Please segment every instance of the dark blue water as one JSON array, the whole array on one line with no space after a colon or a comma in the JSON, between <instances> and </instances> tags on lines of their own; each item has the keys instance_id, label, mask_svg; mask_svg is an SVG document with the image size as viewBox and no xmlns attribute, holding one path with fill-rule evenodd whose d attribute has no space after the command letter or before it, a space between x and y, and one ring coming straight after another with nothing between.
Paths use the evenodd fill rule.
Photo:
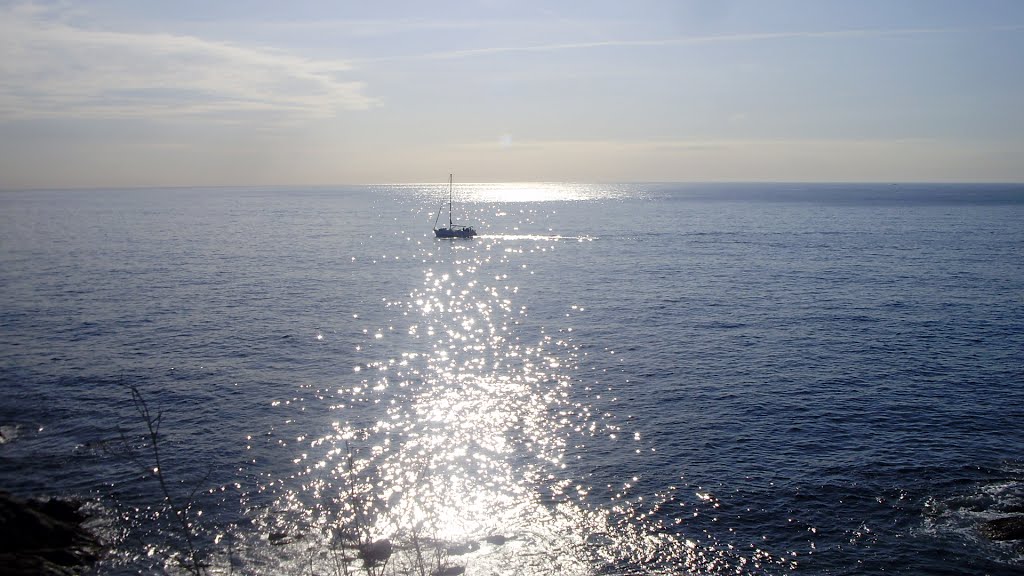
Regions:
<instances>
[{"instance_id":1,"label":"dark blue water","mask_svg":"<svg viewBox=\"0 0 1024 576\"><path fill-rule=\"evenodd\" d=\"M387 186L303 189L193 189L0 193L0 488L24 495L59 494L89 499L111 548L99 572L178 571L184 542L154 478L143 422L132 405L132 385L161 417L159 446L172 497L184 507L199 551L214 573L419 573L418 568L465 568L465 574L778 574L1010 574L1024 570L1021 545L988 541L976 531L979 522L1024 510L1024 189L1008 185L457 185L456 220L477 224L480 238L437 241L429 230L445 186ZM353 542L392 541L396 551L386 566L367 567L354 558Z\"/></svg>"}]
</instances>

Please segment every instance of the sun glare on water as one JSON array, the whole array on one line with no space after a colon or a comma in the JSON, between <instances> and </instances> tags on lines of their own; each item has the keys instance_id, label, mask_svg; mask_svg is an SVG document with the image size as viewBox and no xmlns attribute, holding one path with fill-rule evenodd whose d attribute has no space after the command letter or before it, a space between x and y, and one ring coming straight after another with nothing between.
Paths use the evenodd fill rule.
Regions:
<instances>
[{"instance_id":1,"label":"sun glare on water","mask_svg":"<svg viewBox=\"0 0 1024 576\"><path fill-rule=\"evenodd\" d=\"M487 183L459 182L457 174L451 191L455 202L488 203L527 203L580 201L627 197L635 194L636 190L626 185L554 182L507 182ZM448 182L434 184L403 185L393 186L394 190L405 190L417 195L424 195L428 198L447 198Z\"/></svg>"},{"instance_id":2,"label":"sun glare on water","mask_svg":"<svg viewBox=\"0 0 1024 576\"><path fill-rule=\"evenodd\" d=\"M553 423L551 413L587 415L587 407L570 405L566 392L571 383L565 372L577 356L569 342L552 334L534 342L520 341L515 328L528 315L525 307L512 304L518 287L482 269L507 267L514 255L495 250L469 255L464 246L445 244L435 263L423 270L422 284L405 298L385 304L411 325L401 331L369 330L368 334L387 334L373 345L389 352L356 371L358 381L335 392L340 418L331 433L311 443L321 454L302 474L302 489L281 501L281 508L295 511L306 524L322 528L319 550L336 551L356 564L367 566L366 557L375 545L388 554L395 575L405 573L400 565L437 571L471 564L477 574L502 574L509 565L521 566L521 574L588 574L588 562L576 552L590 532L604 530L603 523L568 498L570 490L551 474L562 468L567 434L582 430L582 423L566 419ZM333 563L330 553L314 559L313 564ZM578 529L597 520L596 529Z\"/></svg>"},{"instance_id":3,"label":"sun glare on water","mask_svg":"<svg viewBox=\"0 0 1024 576\"><path fill-rule=\"evenodd\" d=\"M538 202L594 200L621 196L626 192L615 185L606 185L574 183L538 182L536 183L489 183L467 184L462 192L466 200L484 202Z\"/></svg>"},{"instance_id":4,"label":"sun glare on water","mask_svg":"<svg viewBox=\"0 0 1024 576\"><path fill-rule=\"evenodd\" d=\"M663 570L668 566L699 570L723 561L720 552L668 534L666 525L645 525L644 513L624 499L626 484L612 508L596 505L589 495L594 488L565 470L579 447L596 441L618 444L625 433L609 414L599 414L572 394L585 353L573 339L572 327L533 327L516 276L531 273L521 243L534 241L536 251L552 250L561 237L484 235L471 243L436 242L417 248L422 267L410 292L383 300L385 325L365 325L368 342L357 348L359 358L339 373L350 375L342 384L316 390L331 403L333 430L309 443L287 491L267 517L267 533L302 534L289 551L300 565L317 573L420 574L614 574L617 565ZM589 189L583 185L476 185L471 192L481 199L585 198ZM584 310L574 305L567 317Z\"/></svg>"}]
</instances>

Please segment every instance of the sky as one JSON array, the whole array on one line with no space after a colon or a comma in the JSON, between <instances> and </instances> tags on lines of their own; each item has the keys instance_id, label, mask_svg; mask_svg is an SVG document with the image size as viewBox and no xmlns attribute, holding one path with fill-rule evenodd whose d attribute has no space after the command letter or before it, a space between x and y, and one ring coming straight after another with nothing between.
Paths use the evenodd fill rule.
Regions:
<instances>
[{"instance_id":1,"label":"sky","mask_svg":"<svg viewBox=\"0 0 1024 576\"><path fill-rule=\"evenodd\" d=\"M0 2L0 189L184 186L323 185L444 181L451 172L462 182L841 181L1024 182L1024 2L1017 0L833 0L422 1L180 0L171 3L124 0Z\"/></svg>"}]
</instances>

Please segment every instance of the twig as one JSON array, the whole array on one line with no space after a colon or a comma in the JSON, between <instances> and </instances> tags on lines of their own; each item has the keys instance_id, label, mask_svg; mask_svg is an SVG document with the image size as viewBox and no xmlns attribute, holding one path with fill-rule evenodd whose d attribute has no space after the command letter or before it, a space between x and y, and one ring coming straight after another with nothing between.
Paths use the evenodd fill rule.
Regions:
<instances>
[{"instance_id":1,"label":"twig","mask_svg":"<svg viewBox=\"0 0 1024 576\"><path fill-rule=\"evenodd\" d=\"M128 384L135 408L146 425L155 466L152 471L157 478L167 504L178 520L182 535L186 543L190 563L189 570L197 576L201 576L205 571L200 562L199 556L193 541L191 528L188 523L186 510L176 505L164 477L159 447L159 430L162 420L162 412L153 415L138 388L132 384ZM198 484L193 490L188 501L191 502L197 488Z\"/></svg>"}]
</instances>

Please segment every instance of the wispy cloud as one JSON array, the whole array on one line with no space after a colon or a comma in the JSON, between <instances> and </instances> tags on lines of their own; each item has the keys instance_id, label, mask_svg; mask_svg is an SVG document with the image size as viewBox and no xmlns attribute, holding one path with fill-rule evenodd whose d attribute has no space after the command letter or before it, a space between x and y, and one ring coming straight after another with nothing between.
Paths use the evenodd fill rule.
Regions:
<instances>
[{"instance_id":1,"label":"wispy cloud","mask_svg":"<svg viewBox=\"0 0 1024 576\"><path fill-rule=\"evenodd\" d=\"M252 30L328 34L340 36L362 38L384 37L389 38L412 33L421 33L446 32L477 29L504 24L504 22L453 20L441 20L402 18L388 19L353 19L320 18L303 20L232 20L232 26Z\"/></svg>"},{"instance_id":2,"label":"wispy cloud","mask_svg":"<svg viewBox=\"0 0 1024 576\"><path fill-rule=\"evenodd\" d=\"M244 46L183 35L110 31L81 28L62 22L61 14L22 5L0 9L0 120L61 117L96 118L129 117L157 117L257 112L273 114L280 118L333 116L340 111L365 109L375 104L361 82L343 79L352 72L352 65L345 61L308 59L270 49Z\"/></svg>"},{"instance_id":3,"label":"wispy cloud","mask_svg":"<svg viewBox=\"0 0 1024 576\"><path fill-rule=\"evenodd\" d=\"M559 51L607 48L662 47L727 43L741 43L804 39L892 37L979 32L1015 32L1024 30L1024 25L1008 25L984 29L950 28L853 29L849 30L774 32L708 35L645 39L614 39L594 41L553 43L529 45L485 47L432 52L405 56L399 56L367 60L432 60L477 57L507 53L555 52Z\"/></svg>"}]
</instances>

